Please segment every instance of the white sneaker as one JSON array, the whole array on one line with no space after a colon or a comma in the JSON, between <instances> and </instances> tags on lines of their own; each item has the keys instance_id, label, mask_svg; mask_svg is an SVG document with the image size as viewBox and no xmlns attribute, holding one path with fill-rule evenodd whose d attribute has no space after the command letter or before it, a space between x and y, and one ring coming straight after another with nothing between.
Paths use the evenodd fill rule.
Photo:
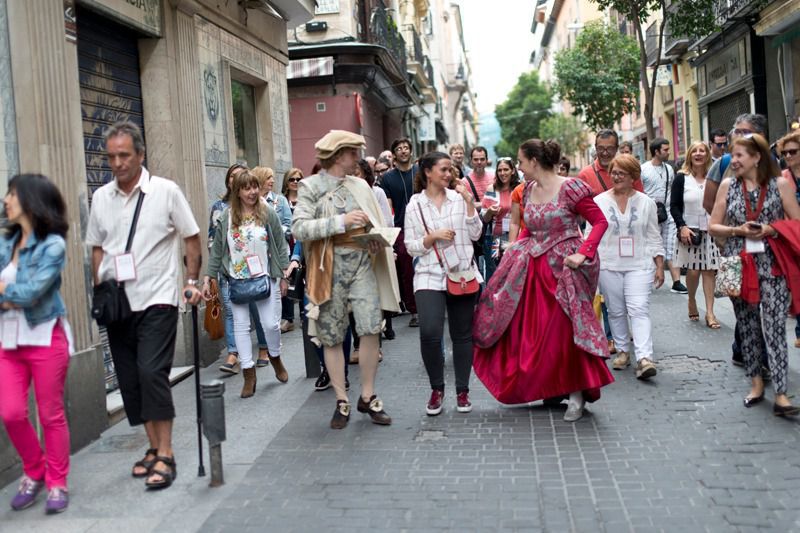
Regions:
<instances>
[{"instance_id":1,"label":"white sneaker","mask_svg":"<svg viewBox=\"0 0 800 533\"><path fill-rule=\"evenodd\" d=\"M564 417L564 421L569 422L574 422L578 420L583 417L584 411L584 406L569 401L568 407L565 413Z\"/></svg>"}]
</instances>

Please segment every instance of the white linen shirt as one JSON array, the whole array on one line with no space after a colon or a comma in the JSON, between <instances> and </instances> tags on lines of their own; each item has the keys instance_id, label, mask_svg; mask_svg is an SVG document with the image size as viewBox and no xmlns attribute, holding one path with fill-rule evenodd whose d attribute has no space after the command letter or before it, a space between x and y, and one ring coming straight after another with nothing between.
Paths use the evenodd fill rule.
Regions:
<instances>
[{"instance_id":1,"label":"white linen shirt","mask_svg":"<svg viewBox=\"0 0 800 533\"><path fill-rule=\"evenodd\" d=\"M622 271L650 270L655 268L654 257L665 255L660 229L657 219L657 212L655 202L645 194L637 191L628 200L625 213L621 213L613 195L613 189L593 197L595 202L603 213L609 224L598 248L601 270ZM620 237L633 237L633 257L620 257Z\"/></svg>"},{"instance_id":2,"label":"white linen shirt","mask_svg":"<svg viewBox=\"0 0 800 533\"><path fill-rule=\"evenodd\" d=\"M415 260L413 286L413 291L424 290L446 291L445 271L440 264L433 247L429 249L425 248L423 242L426 232L420 214L421 208L430 233L439 229L452 229L455 233L453 244L459 259L459 265L447 264L451 271L459 271L472 270L480 282L484 281L473 261L473 248L472 241L478 239L482 232L482 222L477 210L473 216L467 217L467 206L462 196L451 189L445 189L446 198L439 210L424 192L413 195L406 209L404 232L404 240L407 251ZM445 261L444 255L439 247L444 243L437 241L435 245L439 249L440 257Z\"/></svg>"},{"instance_id":3,"label":"white linen shirt","mask_svg":"<svg viewBox=\"0 0 800 533\"><path fill-rule=\"evenodd\" d=\"M151 175L143 166L140 179L129 195L119 188L115 179L96 190L92 198L92 206L86 236L86 244L92 247L102 247L104 255L97 274L100 281L115 279L116 275L114 257L124 252L140 189L145 193L131 249L136 271L136 280L125 281L125 289L132 311L142 311L153 305L178 305L179 300L181 256L179 238L187 238L198 234L200 230L189 205L178 185L171 180Z\"/></svg>"},{"instance_id":4,"label":"white linen shirt","mask_svg":"<svg viewBox=\"0 0 800 533\"><path fill-rule=\"evenodd\" d=\"M663 163L658 166L653 165L652 161L647 161L641 165L641 177L644 193L656 202L664 203L668 213L671 201L670 195L668 191L668 186L670 190L675 177L675 172L669 164Z\"/></svg>"}]
</instances>

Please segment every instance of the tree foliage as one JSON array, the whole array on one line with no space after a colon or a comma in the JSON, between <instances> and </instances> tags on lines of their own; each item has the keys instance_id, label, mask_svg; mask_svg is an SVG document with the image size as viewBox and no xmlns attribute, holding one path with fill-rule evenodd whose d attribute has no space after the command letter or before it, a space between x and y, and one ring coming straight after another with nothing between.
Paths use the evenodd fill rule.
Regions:
<instances>
[{"instance_id":1,"label":"tree foliage","mask_svg":"<svg viewBox=\"0 0 800 533\"><path fill-rule=\"evenodd\" d=\"M599 21L595 21L587 24L578 36L574 47L558 51L555 60L555 74L557 79L555 90L561 99L569 101L578 113L584 115L588 126L594 129L610 128L625 114L634 110L639 92L640 76L640 50L636 41Z\"/></svg>"},{"instance_id":2,"label":"tree foliage","mask_svg":"<svg viewBox=\"0 0 800 533\"><path fill-rule=\"evenodd\" d=\"M542 121L540 128L541 139L554 139L560 144L563 154L568 155L574 154L586 148L586 131L585 127L581 121L573 116L561 114L555 114Z\"/></svg>"},{"instance_id":3,"label":"tree foliage","mask_svg":"<svg viewBox=\"0 0 800 533\"><path fill-rule=\"evenodd\" d=\"M516 157L518 146L528 139L540 137L540 123L549 116L552 102L551 92L539 79L538 72L532 71L521 75L505 101L495 107L496 118L501 128L501 140L495 147L495 151L498 156Z\"/></svg>"}]
</instances>

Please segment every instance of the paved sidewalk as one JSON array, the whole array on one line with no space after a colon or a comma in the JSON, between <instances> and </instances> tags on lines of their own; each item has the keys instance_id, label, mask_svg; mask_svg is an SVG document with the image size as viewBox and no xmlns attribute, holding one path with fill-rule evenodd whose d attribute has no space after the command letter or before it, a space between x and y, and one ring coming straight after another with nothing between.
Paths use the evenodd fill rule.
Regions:
<instances>
[{"instance_id":1,"label":"paved sidewalk","mask_svg":"<svg viewBox=\"0 0 800 533\"><path fill-rule=\"evenodd\" d=\"M461 530L472 531L713 531L800 530L800 423L773 417L769 389L767 401L749 410L740 404L749 387L742 371L728 363L732 321L721 300L717 305L724 328L716 332L686 319L686 298L661 290L654 296L653 311L659 375L648 384L635 380L632 369L614 374L618 381L603 390L603 399L588 408L592 413L574 425L561 421L565 407L550 409L540 406L509 408L499 406L473 377L473 413L456 414L451 364L447 370L448 388L443 415L429 418L423 413L429 390L419 355L418 330L407 329L407 316L395 320L398 339L384 343L385 360L379 368L378 389L395 424L379 428L354 409L349 426L341 432L327 429L334 403L332 391L313 393L313 381L300 378L303 366L298 332L283 336L291 383L278 385L270 368L259 370L258 393L250 401L237 398L242 376L227 379L228 440L223 446L227 486L211 490L196 474L193 384L185 381L175 389L180 417L176 421L177 455L180 474L175 487L161 493L145 493L141 481L129 478L129 467L146 447L143 434L121 423L73 458L71 482L73 504L64 516L44 517L41 505L23 512L0 511L0 531L156 531L406 531ZM351 399L358 395L358 371L353 365ZM6 487L0 494L0 502L9 499L15 487ZM791 374L790 389L796 391L800 376ZM218 374L213 367L202 372L204 380Z\"/></svg>"}]
</instances>

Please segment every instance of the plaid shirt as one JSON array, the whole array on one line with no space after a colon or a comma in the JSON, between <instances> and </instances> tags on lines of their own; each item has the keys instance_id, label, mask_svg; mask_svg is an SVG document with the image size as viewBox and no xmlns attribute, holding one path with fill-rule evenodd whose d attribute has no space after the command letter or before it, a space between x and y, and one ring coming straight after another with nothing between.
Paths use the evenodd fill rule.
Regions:
<instances>
[{"instance_id":1,"label":"plaid shirt","mask_svg":"<svg viewBox=\"0 0 800 533\"><path fill-rule=\"evenodd\" d=\"M431 290L442 291L446 290L445 272L439 262L433 248L427 249L422 245L426 232L420 213L420 208L424 216L424 220L430 232L440 229L452 229L455 233L453 244L460 263L445 265L452 271L474 270L479 282L483 281L473 259L473 248L472 241L480 238L482 231L482 222L477 211L471 218L466 215L467 206L463 198L455 191L446 188L446 198L439 211L424 192L413 195L406 209L404 232L404 241L409 254L415 258L413 287L415 292L419 290ZM436 246L443 262L445 258L441 248L442 242L437 240Z\"/></svg>"}]
</instances>

